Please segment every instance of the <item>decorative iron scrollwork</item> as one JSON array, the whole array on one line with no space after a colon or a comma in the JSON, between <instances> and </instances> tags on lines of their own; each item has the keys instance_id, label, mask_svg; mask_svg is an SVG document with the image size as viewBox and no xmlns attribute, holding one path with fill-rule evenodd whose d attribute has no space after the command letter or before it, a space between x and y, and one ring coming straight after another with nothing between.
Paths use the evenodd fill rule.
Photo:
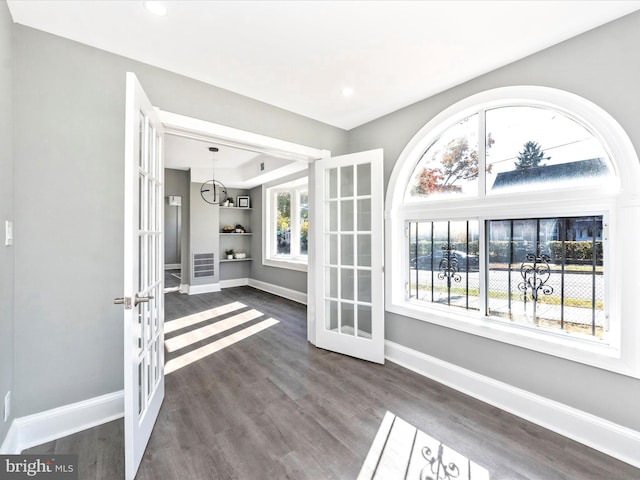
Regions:
<instances>
[{"instance_id":1,"label":"decorative iron scrollwork","mask_svg":"<svg viewBox=\"0 0 640 480\"><path fill-rule=\"evenodd\" d=\"M549 265L550 257L545 254L537 255L529 253L526 256L526 261L522 263L520 271L523 281L518 285L518 289L523 292L524 296L530 295L533 301L537 302L540 291L543 295L551 295L554 291L552 286L546 284L550 277L551 271Z\"/></svg>"},{"instance_id":2,"label":"decorative iron scrollwork","mask_svg":"<svg viewBox=\"0 0 640 480\"><path fill-rule=\"evenodd\" d=\"M422 456L429 462L422 470L420 476L420 480L449 480L457 478L460 474L460 470L456 464L452 462L445 464L443 461L443 444L439 444L437 456L434 456L432 450L426 446L422 448Z\"/></svg>"},{"instance_id":3,"label":"decorative iron scrollwork","mask_svg":"<svg viewBox=\"0 0 640 480\"><path fill-rule=\"evenodd\" d=\"M459 265L458 260L452 245L444 244L442 248L443 252L443 257L439 265L440 271L437 276L441 280L447 279L447 284L450 288L452 280L458 283L463 279L459 273Z\"/></svg>"}]
</instances>

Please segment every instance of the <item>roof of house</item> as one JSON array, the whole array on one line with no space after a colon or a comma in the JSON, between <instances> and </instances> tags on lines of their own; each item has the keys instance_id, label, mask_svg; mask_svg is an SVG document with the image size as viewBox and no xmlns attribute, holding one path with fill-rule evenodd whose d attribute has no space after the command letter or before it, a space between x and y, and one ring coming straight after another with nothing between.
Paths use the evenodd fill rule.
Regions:
<instances>
[{"instance_id":1,"label":"roof of house","mask_svg":"<svg viewBox=\"0 0 640 480\"><path fill-rule=\"evenodd\" d=\"M607 160L603 158L594 158L579 161L521 169L505 172L501 172L497 174L495 182L491 188L492 190L534 183L542 183L563 181L598 177L607 175L609 172L609 168Z\"/></svg>"}]
</instances>

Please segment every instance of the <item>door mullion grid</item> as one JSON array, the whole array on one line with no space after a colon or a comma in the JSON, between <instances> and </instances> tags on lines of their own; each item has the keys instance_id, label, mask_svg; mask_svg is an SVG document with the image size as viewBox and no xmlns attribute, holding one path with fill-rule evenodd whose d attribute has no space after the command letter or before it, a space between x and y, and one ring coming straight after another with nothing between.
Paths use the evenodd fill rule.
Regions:
<instances>
[{"instance_id":1,"label":"door mullion grid","mask_svg":"<svg viewBox=\"0 0 640 480\"><path fill-rule=\"evenodd\" d=\"M358 202L358 198L357 194L358 190L357 164L352 166L353 188L352 210L353 230L352 240L353 244L353 256L352 261L353 267L353 299L354 303L353 310L353 320L354 336L358 337L358 311L357 307L358 303L358 271L357 267L358 261L358 254L357 235L358 227L357 222Z\"/></svg>"},{"instance_id":2,"label":"door mullion grid","mask_svg":"<svg viewBox=\"0 0 640 480\"><path fill-rule=\"evenodd\" d=\"M336 177L337 181L336 190L336 211L337 221L336 225L337 239L337 264L338 268L337 273L337 307L338 333L342 333L342 271L342 231L341 204L342 200L341 171L341 167L336 167Z\"/></svg>"}]
</instances>

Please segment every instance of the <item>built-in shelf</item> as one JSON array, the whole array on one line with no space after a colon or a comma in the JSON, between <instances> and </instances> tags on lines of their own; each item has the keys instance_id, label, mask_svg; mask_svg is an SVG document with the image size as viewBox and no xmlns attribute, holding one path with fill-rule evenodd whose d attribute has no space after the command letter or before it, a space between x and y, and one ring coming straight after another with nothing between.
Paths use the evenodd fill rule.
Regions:
<instances>
[{"instance_id":1,"label":"built-in shelf","mask_svg":"<svg viewBox=\"0 0 640 480\"><path fill-rule=\"evenodd\" d=\"M223 236L249 236L253 234L251 232L239 233L235 233L231 232L229 233L225 232L221 232L220 235Z\"/></svg>"},{"instance_id":2,"label":"built-in shelf","mask_svg":"<svg viewBox=\"0 0 640 480\"><path fill-rule=\"evenodd\" d=\"M253 259L251 258L233 259L228 259L224 258L226 259L222 259L218 262L222 263L239 262L247 261L251 261Z\"/></svg>"},{"instance_id":3,"label":"built-in shelf","mask_svg":"<svg viewBox=\"0 0 640 480\"><path fill-rule=\"evenodd\" d=\"M248 211L253 209L250 206L249 208L243 207L238 207L224 206L220 205L220 208L225 209L231 209Z\"/></svg>"}]
</instances>

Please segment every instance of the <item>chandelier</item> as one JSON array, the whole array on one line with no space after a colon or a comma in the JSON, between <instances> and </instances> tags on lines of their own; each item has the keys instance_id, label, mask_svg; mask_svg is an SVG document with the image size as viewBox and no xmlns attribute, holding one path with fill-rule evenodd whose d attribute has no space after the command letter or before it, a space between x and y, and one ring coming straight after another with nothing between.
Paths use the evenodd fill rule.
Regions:
<instances>
[{"instance_id":1,"label":"chandelier","mask_svg":"<svg viewBox=\"0 0 640 480\"><path fill-rule=\"evenodd\" d=\"M212 179L203 183L200 190L201 197L206 202L213 205L218 205L224 202L228 198L226 186L219 181L215 179L215 157L213 157L214 168L212 170ZM209 147L208 150L213 154L220 150L216 147Z\"/></svg>"}]
</instances>

